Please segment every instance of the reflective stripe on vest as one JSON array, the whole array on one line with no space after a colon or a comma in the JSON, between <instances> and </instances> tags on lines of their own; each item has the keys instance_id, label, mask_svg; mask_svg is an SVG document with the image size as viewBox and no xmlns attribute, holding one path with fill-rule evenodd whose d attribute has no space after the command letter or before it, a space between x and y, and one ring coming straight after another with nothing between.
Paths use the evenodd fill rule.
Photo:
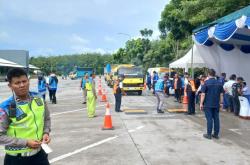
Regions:
<instances>
[{"instance_id":1,"label":"reflective stripe on vest","mask_svg":"<svg viewBox=\"0 0 250 165\"><path fill-rule=\"evenodd\" d=\"M30 139L37 140L41 141L42 140L44 125L44 119L45 109L44 102L41 98L36 96L32 99L31 103L28 103L18 104L16 108L16 117L10 118L11 122L7 131L7 136L14 137L22 139ZM5 146L5 152L7 153L14 154L27 152L32 151L32 149L27 147L7 146Z\"/></svg>"}]
</instances>

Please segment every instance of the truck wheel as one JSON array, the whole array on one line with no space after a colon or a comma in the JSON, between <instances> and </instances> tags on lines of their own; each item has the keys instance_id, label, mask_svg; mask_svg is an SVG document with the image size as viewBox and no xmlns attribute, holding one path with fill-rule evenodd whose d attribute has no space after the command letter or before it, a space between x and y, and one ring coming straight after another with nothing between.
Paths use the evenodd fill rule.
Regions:
<instances>
[{"instance_id":1,"label":"truck wheel","mask_svg":"<svg viewBox=\"0 0 250 165\"><path fill-rule=\"evenodd\" d=\"M138 95L142 95L142 91L138 91Z\"/></svg>"}]
</instances>

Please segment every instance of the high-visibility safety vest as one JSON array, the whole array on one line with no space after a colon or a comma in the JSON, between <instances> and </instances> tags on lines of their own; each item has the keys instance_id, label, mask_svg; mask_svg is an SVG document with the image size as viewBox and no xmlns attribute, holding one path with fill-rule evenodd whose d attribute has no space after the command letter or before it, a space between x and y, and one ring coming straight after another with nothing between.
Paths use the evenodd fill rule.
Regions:
<instances>
[{"instance_id":1,"label":"high-visibility safety vest","mask_svg":"<svg viewBox=\"0 0 250 165\"><path fill-rule=\"evenodd\" d=\"M50 77L49 82L49 88L52 90L57 90L57 87L58 83L56 82L56 78L54 77Z\"/></svg>"},{"instance_id":2,"label":"high-visibility safety vest","mask_svg":"<svg viewBox=\"0 0 250 165\"><path fill-rule=\"evenodd\" d=\"M158 79L155 85L155 91L162 92L164 89L164 83L163 79Z\"/></svg>"},{"instance_id":3,"label":"high-visibility safety vest","mask_svg":"<svg viewBox=\"0 0 250 165\"><path fill-rule=\"evenodd\" d=\"M196 91L195 84L194 80L191 80L190 83L193 93L194 92Z\"/></svg>"},{"instance_id":4,"label":"high-visibility safety vest","mask_svg":"<svg viewBox=\"0 0 250 165\"><path fill-rule=\"evenodd\" d=\"M119 84L117 84L117 81L113 86L113 93L116 94Z\"/></svg>"},{"instance_id":5,"label":"high-visibility safety vest","mask_svg":"<svg viewBox=\"0 0 250 165\"><path fill-rule=\"evenodd\" d=\"M41 93L45 93L46 91L46 83L45 79L41 79L43 80L39 80L38 83L38 92Z\"/></svg>"},{"instance_id":6,"label":"high-visibility safety vest","mask_svg":"<svg viewBox=\"0 0 250 165\"><path fill-rule=\"evenodd\" d=\"M87 81L85 85L87 91L92 91L92 82L88 81Z\"/></svg>"},{"instance_id":7,"label":"high-visibility safety vest","mask_svg":"<svg viewBox=\"0 0 250 165\"><path fill-rule=\"evenodd\" d=\"M10 123L8 127L7 134L7 136L14 137L12 138L29 139L37 140L41 141L43 136L44 124L45 107L43 99L36 93L30 93L31 101L29 102L24 102L16 103L16 108L10 108L11 102L15 102L13 97L10 98L2 104L1 103L1 108L7 113L11 122ZM32 149L26 146L21 147L17 146L5 146L5 152L11 154L15 154L28 152L32 151ZM11 116L11 111L15 110L15 114Z\"/></svg>"}]
</instances>

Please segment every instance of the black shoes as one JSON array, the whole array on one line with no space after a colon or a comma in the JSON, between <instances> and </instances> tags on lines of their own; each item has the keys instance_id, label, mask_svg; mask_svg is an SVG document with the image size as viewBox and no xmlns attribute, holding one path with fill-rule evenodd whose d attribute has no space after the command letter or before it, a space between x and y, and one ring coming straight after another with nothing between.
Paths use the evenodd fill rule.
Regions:
<instances>
[{"instance_id":1,"label":"black shoes","mask_svg":"<svg viewBox=\"0 0 250 165\"><path fill-rule=\"evenodd\" d=\"M216 139L219 139L219 136L217 135L212 134L212 137Z\"/></svg>"},{"instance_id":2,"label":"black shoes","mask_svg":"<svg viewBox=\"0 0 250 165\"><path fill-rule=\"evenodd\" d=\"M214 134L210 135L206 134L203 134L203 137L207 139L212 139L212 137L216 139L219 139L219 136Z\"/></svg>"},{"instance_id":3,"label":"black shoes","mask_svg":"<svg viewBox=\"0 0 250 165\"><path fill-rule=\"evenodd\" d=\"M157 113L163 113L165 112L161 110L159 109L158 108Z\"/></svg>"},{"instance_id":4,"label":"black shoes","mask_svg":"<svg viewBox=\"0 0 250 165\"><path fill-rule=\"evenodd\" d=\"M81 103L84 104L86 104L86 102Z\"/></svg>"},{"instance_id":5,"label":"black shoes","mask_svg":"<svg viewBox=\"0 0 250 165\"><path fill-rule=\"evenodd\" d=\"M205 134L203 134L203 137L210 140L212 139L211 135Z\"/></svg>"}]
</instances>

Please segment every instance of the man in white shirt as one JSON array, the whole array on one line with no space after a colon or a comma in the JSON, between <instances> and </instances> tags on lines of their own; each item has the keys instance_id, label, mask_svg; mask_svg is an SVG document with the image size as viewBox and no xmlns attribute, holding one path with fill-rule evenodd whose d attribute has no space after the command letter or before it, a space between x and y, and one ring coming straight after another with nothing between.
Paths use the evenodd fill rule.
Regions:
<instances>
[{"instance_id":1,"label":"man in white shirt","mask_svg":"<svg viewBox=\"0 0 250 165\"><path fill-rule=\"evenodd\" d=\"M226 82L223 87L225 92L225 93L229 95L228 100L229 105L231 113L232 112L234 112L233 104L233 100L232 87L233 84L236 83L236 75L234 74L232 74L229 79L230 80Z\"/></svg>"}]
</instances>

